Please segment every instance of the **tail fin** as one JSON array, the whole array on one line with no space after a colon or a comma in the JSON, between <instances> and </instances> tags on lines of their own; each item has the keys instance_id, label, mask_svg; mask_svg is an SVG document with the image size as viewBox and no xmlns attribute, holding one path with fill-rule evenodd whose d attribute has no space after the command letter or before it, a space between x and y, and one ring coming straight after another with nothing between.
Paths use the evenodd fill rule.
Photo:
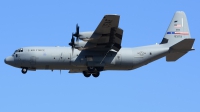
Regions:
<instances>
[{"instance_id":1,"label":"tail fin","mask_svg":"<svg viewBox=\"0 0 200 112\"><path fill-rule=\"evenodd\" d=\"M191 38L190 35L190 33L188 25L187 18L184 12L182 11L177 11L174 15L174 16L170 24L162 41L161 44L167 44L169 47L172 46L177 43L185 39L186 38Z\"/></svg>"},{"instance_id":2,"label":"tail fin","mask_svg":"<svg viewBox=\"0 0 200 112\"><path fill-rule=\"evenodd\" d=\"M162 41L161 44L165 44L166 46L170 48L170 53L166 56L167 61L175 61L187 53L188 51L193 50L192 47L195 39L193 39L191 38L188 24L186 15L185 14L183 11L177 11L174 15L174 16L170 24Z\"/></svg>"}]
</instances>

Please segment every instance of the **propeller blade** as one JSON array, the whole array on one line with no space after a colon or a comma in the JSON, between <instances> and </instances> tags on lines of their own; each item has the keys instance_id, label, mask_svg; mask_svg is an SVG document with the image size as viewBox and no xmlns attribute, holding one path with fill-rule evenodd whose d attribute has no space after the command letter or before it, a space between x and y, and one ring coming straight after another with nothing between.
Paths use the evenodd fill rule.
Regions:
<instances>
[{"instance_id":1,"label":"propeller blade","mask_svg":"<svg viewBox=\"0 0 200 112\"><path fill-rule=\"evenodd\" d=\"M74 47L72 47L72 57L74 52Z\"/></svg>"},{"instance_id":2,"label":"propeller blade","mask_svg":"<svg viewBox=\"0 0 200 112\"><path fill-rule=\"evenodd\" d=\"M76 38L76 42L80 41L79 40L79 35L80 37L79 32L79 28L81 28L77 25L79 24L76 24L76 33L72 33L71 43L70 41L69 45L71 46L72 50L72 54L73 56L75 45L75 36Z\"/></svg>"},{"instance_id":3,"label":"propeller blade","mask_svg":"<svg viewBox=\"0 0 200 112\"><path fill-rule=\"evenodd\" d=\"M79 35L80 37L79 32L79 27L77 23L76 26L76 33L72 35L76 37L76 43L79 39Z\"/></svg>"},{"instance_id":4,"label":"propeller blade","mask_svg":"<svg viewBox=\"0 0 200 112\"><path fill-rule=\"evenodd\" d=\"M72 37L71 42L72 44L71 48L72 46L72 55L73 55L75 44L74 40L75 41L73 34L74 35L72 32Z\"/></svg>"},{"instance_id":5,"label":"propeller blade","mask_svg":"<svg viewBox=\"0 0 200 112\"><path fill-rule=\"evenodd\" d=\"M73 41L75 40L74 37L72 37L71 42L74 47L75 42Z\"/></svg>"},{"instance_id":6,"label":"propeller blade","mask_svg":"<svg viewBox=\"0 0 200 112\"><path fill-rule=\"evenodd\" d=\"M79 40L79 35L80 37L79 32L79 27L77 23L76 26L76 42L80 41Z\"/></svg>"},{"instance_id":7,"label":"propeller blade","mask_svg":"<svg viewBox=\"0 0 200 112\"><path fill-rule=\"evenodd\" d=\"M72 52L72 56L74 51L75 45L75 41L74 34L72 32L71 42L68 44L71 46Z\"/></svg>"},{"instance_id":8,"label":"propeller blade","mask_svg":"<svg viewBox=\"0 0 200 112\"><path fill-rule=\"evenodd\" d=\"M77 38L76 36L76 42L80 41L79 40L78 36Z\"/></svg>"},{"instance_id":9,"label":"propeller blade","mask_svg":"<svg viewBox=\"0 0 200 112\"><path fill-rule=\"evenodd\" d=\"M74 44L74 39L73 34L72 32L71 42L68 44L71 46L75 45Z\"/></svg>"},{"instance_id":10,"label":"propeller blade","mask_svg":"<svg viewBox=\"0 0 200 112\"><path fill-rule=\"evenodd\" d=\"M78 37L79 35L79 27L77 23L76 25L76 33Z\"/></svg>"}]
</instances>

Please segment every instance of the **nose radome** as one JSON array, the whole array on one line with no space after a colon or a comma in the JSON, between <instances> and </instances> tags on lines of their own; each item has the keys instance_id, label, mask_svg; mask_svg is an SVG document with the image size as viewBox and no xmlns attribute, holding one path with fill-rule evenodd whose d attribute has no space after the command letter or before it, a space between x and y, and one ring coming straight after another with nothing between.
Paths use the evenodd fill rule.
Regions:
<instances>
[{"instance_id":1,"label":"nose radome","mask_svg":"<svg viewBox=\"0 0 200 112\"><path fill-rule=\"evenodd\" d=\"M6 58L5 57L4 62L7 64L13 64L14 62L14 58L12 56L10 56Z\"/></svg>"}]
</instances>

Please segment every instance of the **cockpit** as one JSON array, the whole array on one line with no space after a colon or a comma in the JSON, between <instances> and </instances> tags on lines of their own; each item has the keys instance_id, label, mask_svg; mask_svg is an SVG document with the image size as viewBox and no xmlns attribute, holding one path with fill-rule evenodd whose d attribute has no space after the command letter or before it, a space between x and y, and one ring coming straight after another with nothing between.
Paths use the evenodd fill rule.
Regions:
<instances>
[{"instance_id":1,"label":"cockpit","mask_svg":"<svg viewBox=\"0 0 200 112\"><path fill-rule=\"evenodd\" d=\"M16 53L20 52L23 52L23 48L22 48L15 50L15 52L13 53L13 57Z\"/></svg>"}]
</instances>

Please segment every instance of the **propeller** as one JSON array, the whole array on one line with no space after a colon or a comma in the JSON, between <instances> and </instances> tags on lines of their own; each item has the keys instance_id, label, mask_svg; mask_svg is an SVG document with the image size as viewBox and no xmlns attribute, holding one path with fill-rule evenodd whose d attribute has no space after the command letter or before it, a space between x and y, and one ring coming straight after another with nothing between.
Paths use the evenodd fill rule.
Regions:
<instances>
[{"instance_id":1,"label":"propeller","mask_svg":"<svg viewBox=\"0 0 200 112\"><path fill-rule=\"evenodd\" d=\"M69 45L70 45L72 49L72 53L73 55L75 44L74 40L75 42L75 40L73 36L75 35L72 33L71 43L70 41Z\"/></svg>"},{"instance_id":2,"label":"propeller","mask_svg":"<svg viewBox=\"0 0 200 112\"><path fill-rule=\"evenodd\" d=\"M79 41L79 35L80 37L79 32L79 27L77 23L76 26L76 33L72 35L76 37L76 42Z\"/></svg>"},{"instance_id":3,"label":"propeller","mask_svg":"<svg viewBox=\"0 0 200 112\"><path fill-rule=\"evenodd\" d=\"M79 27L77 23L76 26L76 33L72 33L71 42L68 44L71 46L72 50L72 56L74 51L75 45L75 38L73 37L76 37L76 42L80 41L79 40L79 35L80 37L79 32Z\"/></svg>"}]
</instances>

